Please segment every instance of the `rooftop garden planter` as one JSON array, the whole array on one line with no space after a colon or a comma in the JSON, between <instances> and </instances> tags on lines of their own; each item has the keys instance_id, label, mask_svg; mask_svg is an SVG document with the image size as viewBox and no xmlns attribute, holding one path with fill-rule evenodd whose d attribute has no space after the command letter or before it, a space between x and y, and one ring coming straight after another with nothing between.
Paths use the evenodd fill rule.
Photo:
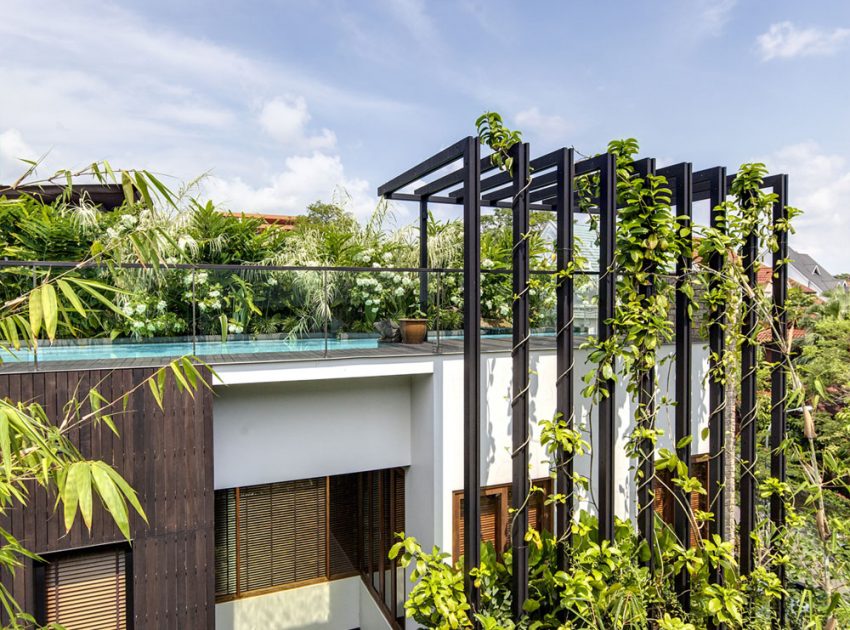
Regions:
<instances>
[{"instance_id":1,"label":"rooftop garden planter","mask_svg":"<svg viewBox=\"0 0 850 630\"><path fill-rule=\"evenodd\" d=\"M428 320L424 318L400 318L399 323L401 333L402 343L407 344L423 344L426 338L428 329Z\"/></svg>"}]
</instances>

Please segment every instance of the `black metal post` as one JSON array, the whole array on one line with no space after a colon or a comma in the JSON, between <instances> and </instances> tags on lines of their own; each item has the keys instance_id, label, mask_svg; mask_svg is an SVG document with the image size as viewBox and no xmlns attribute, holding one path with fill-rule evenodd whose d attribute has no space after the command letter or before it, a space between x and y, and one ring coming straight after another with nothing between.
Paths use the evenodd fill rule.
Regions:
<instances>
[{"instance_id":1,"label":"black metal post","mask_svg":"<svg viewBox=\"0 0 850 630\"><path fill-rule=\"evenodd\" d=\"M725 386L722 373L725 350L725 311L722 307L709 313L709 367L711 376L709 380L709 476L708 501L715 518L708 523L709 536L717 535L723 536L727 516L724 509L725 477L725 461L727 455L724 450L725 428ZM710 227L726 232L726 213L720 205L726 198L726 167L718 167L699 173L701 178L707 180L709 189L710 217ZM709 284L709 291L717 291L720 284L719 274L723 271L724 257L717 253L712 253L708 262L712 275ZM710 577L714 583L722 583L722 572L711 572Z\"/></svg>"},{"instance_id":2,"label":"black metal post","mask_svg":"<svg viewBox=\"0 0 850 630\"><path fill-rule=\"evenodd\" d=\"M512 325L512 392L511 415L512 437L512 493L511 502L513 510L511 522L512 574L511 581L513 615L518 619L523 613L523 606L528 597L529 562L527 545L525 538L528 528L528 516L527 501L530 490L529 471L529 338L530 334L529 311L529 291L530 269L528 240L530 228L527 187L529 182L529 144L515 144L511 149L513 160L513 185L514 189L512 231L513 242L512 261L513 320Z\"/></svg>"},{"instance_id":3,"label":"black metal post","mask_svg":"<svg viewBox=\"0 0 850 630\"><path fill-rule=\"evenodd\" d=\"M751 535L756 525L756 481L754 471L756 455L756 353L757 349L755 339L757 323L755 300L751 292L745 292L742 302L743 310L742 333L744 339L741 351L741 408L740 435L741 447L740 502L740 568L742 575L748 575L754 567L754 547ZM741 252L743 269L748 285L754 288L756 284L756 266L758 262L758 238L754 231L747 236ZM753 203L752 195L748 194L740 201L746 207Z\"/></svg>"},{"instance_id":4,"label":"black metal post","mask_svg":"<svg viewBox=\"0 0 850 630\"><path fill-rule=\"evenodd\" d=\"M778 196L773 208L773 221L777 247L773 255L773 283L772 287L773 299L773 329L771 355L772 368L771 373L771 476L783 483L786 479L786 460L782 445L786 436L787 361L791 348L786 348L787 352L783 352L782 343L787 333L788 324L785 303L787 297L788 269L786 260L788 256L788 232L783 229L777 229L777 224L784 223L787 217L786 211L788 180L787 175L780 175L772 191ZM774 494L771 498L770 513L775 532L773 545L781 545L786 521L785 506L781 497ZM786 606L786 599L783 594L776 603L775 628L785 628ZM780 579L783 589L786 584L786 570L784 564L780 563L772 568Z\"/></svg>"},{"instance_id":5,"label":"black metal post","mask_svg":"<svg viewBox=\"0 0 850 630\"><path fill-rule=\"evenodd\" d=\"M463 154L464 181L463 186L464 228L464 454L464 583L467 600L474 611L480 606L480 595L469 572L480 565L480 214L479 210L480 188L480 147L478 137L468 137L465 142Z\"/></svg>"},{"instance_id":6,"label":"black metal post","mask_svg":"<svg viewBox=\"0 0 850 630\"><path fill-rule=\"evenodd\" d=\"M685 291L692 268L692 254L693 240L690 232L692 224L692 166L689 162L674 166L675 172L674 194L676 201L676 212L681 230L687 231L687 235L679 235L686 247L677 260L676 274L675 337L676 352L675 365L675 427L674 434L677 456L688 468L690 475L691 457L691 445L685 438L692 436L691 423L692 399L691 373L693 364L692 357L692 318L689 311L690 300ZM689 498L682 488L677 486L673 489L677 496L674 505L674 531L682 545L688 545L690 540L690 521L686 507L689 503ZM688 571L684 568L675 576L675 587L680 602L684 610L690 610L690 581Z\"/></svg>"},{"instance_id":7,"label":"black metal post","mask_svg":"<svg viewBox=\"0 0 850 630\"><path fill-rule=\"evenodd\" d=\"M556 206L556 267L560 277L556 277L556 346L557 350L556 413L566 424L569 429L574 429L575 423L573 378L574 348L574 284L572 276L567 274L570 265L573 261L574 243L573 225L574 215L573 195L575 174L573 149L563 149L558 152L556 169L558 186ZM566 496L566 502L556 504L556 532L562 543L557 546L557 558L559 569L566 570L569 560L566 550L570 547L573 512L573 500L574 486L573 482L574 462L573 454L566 455L560 447L556 455L556 476L557 492Z\"/></svg>"},{"instance_id":8,"label":"black metal post","mask_svg":"<svg viewBox=\"0 0 850 630\"><path fill-rule=\"evenodd\" d=\"M600 249L598 307L598 340L602 345L611 338L613 333L610 321L614 316L616 280L613 265L616 242L616 163L614 154L605 154L599 173L600 188L599 207L600 216L599 227ZM600 398L598 406L598 439L599 449L597 454L598 466L598 515L600 540L612 541L614 537L615 441L616 409L614 378L601 380L600 386L607 390L608 395Z\"/></svg>"},{"instance_id":9,"label":"black metal post","mask_svg":"<svg viewBox=\"0 0 850 630\"><path fill-rule=\"evenodd\" d=\"M33 351L33 366L35 371L38 371L39 367L38 358L38 339L36 335L32 335ZM34 291L38 287L37 278L37 271L35 266L32 266L32 272L31 270L32 280L32 290Z\"/></svg>"},{"instance_id":10,"label":"black metal post","mask_svg":"<svg viewBox=\"0 0 850 630\"><path fill-rule=\"evenodd\" d=\"M420 201L419 206L419 267L424 270L429 266L428 243L428 203L427 198L423 197ZM428 303L428 291L429 277L427 271L419 271L419 308L422 313L427 313Z\"/></svg>"},{"instance_id":11,"label":"black metal post","mask_svg":"<svg viewBox=\"0 0 850 630\"><path fill-rule=\"evenodd\" d=\"M642 438L638 446L638 465L637 502L638 506L637 515L638 529L641 539L647 543L650 553L646 564L652 572L655 566L655 533L654 490L653 486L654 474L654 444L651 439ZM645 370L639 375L637 417L640 428L650 429L654 428L655 410L655 368ZM647 280L640 288L640 294L645 303L652 299L655 291L654 283L656 269L652 266L645 265L644 268L647 273ZM636 163L636 174L645 179L655 173L655 159L644 159Z\"/></svg>"}]
</instances>

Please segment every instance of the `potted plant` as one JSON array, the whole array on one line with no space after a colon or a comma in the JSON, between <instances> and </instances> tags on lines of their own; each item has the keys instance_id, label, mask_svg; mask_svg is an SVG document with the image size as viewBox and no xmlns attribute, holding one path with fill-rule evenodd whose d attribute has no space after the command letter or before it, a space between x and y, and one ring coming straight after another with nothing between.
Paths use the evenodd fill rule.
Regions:
<instances>
[{"instance_id":1,"label":"potted plant","mask_svg":"<svg viewBox=\"0 0 850 630\"><path fill-rule=\"evenodd\" d=\"M428 321L425 313L420 310L418 304L411 306L408 317L400 318L399 323L402 343L409 344L419 344L424 343L428 328Z\"/></svg>"}]
</instances>

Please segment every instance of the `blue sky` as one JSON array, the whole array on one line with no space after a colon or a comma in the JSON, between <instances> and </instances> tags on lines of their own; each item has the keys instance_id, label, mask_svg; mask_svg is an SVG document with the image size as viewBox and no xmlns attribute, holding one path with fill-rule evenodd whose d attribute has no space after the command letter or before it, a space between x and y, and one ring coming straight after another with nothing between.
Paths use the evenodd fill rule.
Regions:
<instances>
[{"instance_id":1,"label":"blue sky","mask_svg":"<svg viewBox=\"0 0 850 630\"><path fill-rule=\"evenodd\" d=\"M565 145L596 153L613 137L637 136L645 153L665 163L690 159L697 168L759 159L791 175L792 202L808 211L792 244L818 258L831 272L850 271L850 106L850 4L844 0L800 3L775 0L678 0L643 2L509 2L493 0L329 0L206 2L198 0L95 3L7 0L0 26L0 65L5 81L0 106L0 180L12 180L22 168L15 158L47 155L42 174L55 167L75 167L104 157L117 166L150 168L183 180L208 172L203 191L232 209L297 214L308 202L346 192L352 209L363 217L374 206L376 185L413 163L472 131L474 118L487 108L497 110L531 142L534 153Z\"/></svg>"}]
</instances>

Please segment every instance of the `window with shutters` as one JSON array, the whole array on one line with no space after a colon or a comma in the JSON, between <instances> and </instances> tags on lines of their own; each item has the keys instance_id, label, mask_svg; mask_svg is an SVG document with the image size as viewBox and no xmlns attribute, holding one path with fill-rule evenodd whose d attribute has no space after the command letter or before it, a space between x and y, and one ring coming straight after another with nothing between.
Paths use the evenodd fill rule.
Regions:
<instances>
[{"instance_id":1,"label":"window with shutters","mask_svg":"<svg viewBox=\"0 0 850 630\"><path fill-rule=\"evenodd\" d=\"M131 627L128 577L131 573L128 568L130 553L124 546L91 551L75 552L47 558L46 564L37 566L35 574L36 584L36 606L39 622L43 624L57 623L69 630L100 630L104 628L126 629Z\"/></svg>"},{"instance_id":2,"label":"window with shutters","mask_svg":"<svg viewBox=\"0 0 850 630\"><path fill-rule=\"evenodd\" d=\"M674 487L672 471L667 470L657 470L654 485L654 510L666 524L673 525L674 519L674 498L672 494ZM700 481L704 489L708 490L709 455L692 455L689 474ZM707 494L692 492L689 498L691 510L695 512L699 510L705 512L709 511L708 499ZM696 546L698 538L696 533L691 526L690 537L690 546ZM699 537L706 538L708 531L707 523L703 523L699 530Z\"/></svg>"},{"instance_id":3,"label":"window with shutters","mask_svg":"<svg viewBox=\"0 0 850 630\"><path fill-rule=\"evenodd\" d=\"M404 470L392 469L220 490L215 492L215 588L217 601L225 601L239 597L331 579L370 574L378 575L377 568L383 566L395 531L404 531Z\"/></svg>"},{"instance_id":4,"label":"window with shutters","mask_svg":"<svg viewBox=\"0 0 850 630\"><path fill-rule=\"evenodd\" d=\"M509 510L512 493L510 484L481 488L481 541L491 543L499 554L506 549L510 541L510 519ZM532 495L529 505L529 526L539 531L552 531L553 514L552 505L545 505L545 500L552 492L552 480L548 478L533 480L532 485L542 488L543 492L536 492ZM464 526L463 511L464 507L463 490L453 493L453 560L456 562L464 552Z\"/></svg>"}]
</instances>

